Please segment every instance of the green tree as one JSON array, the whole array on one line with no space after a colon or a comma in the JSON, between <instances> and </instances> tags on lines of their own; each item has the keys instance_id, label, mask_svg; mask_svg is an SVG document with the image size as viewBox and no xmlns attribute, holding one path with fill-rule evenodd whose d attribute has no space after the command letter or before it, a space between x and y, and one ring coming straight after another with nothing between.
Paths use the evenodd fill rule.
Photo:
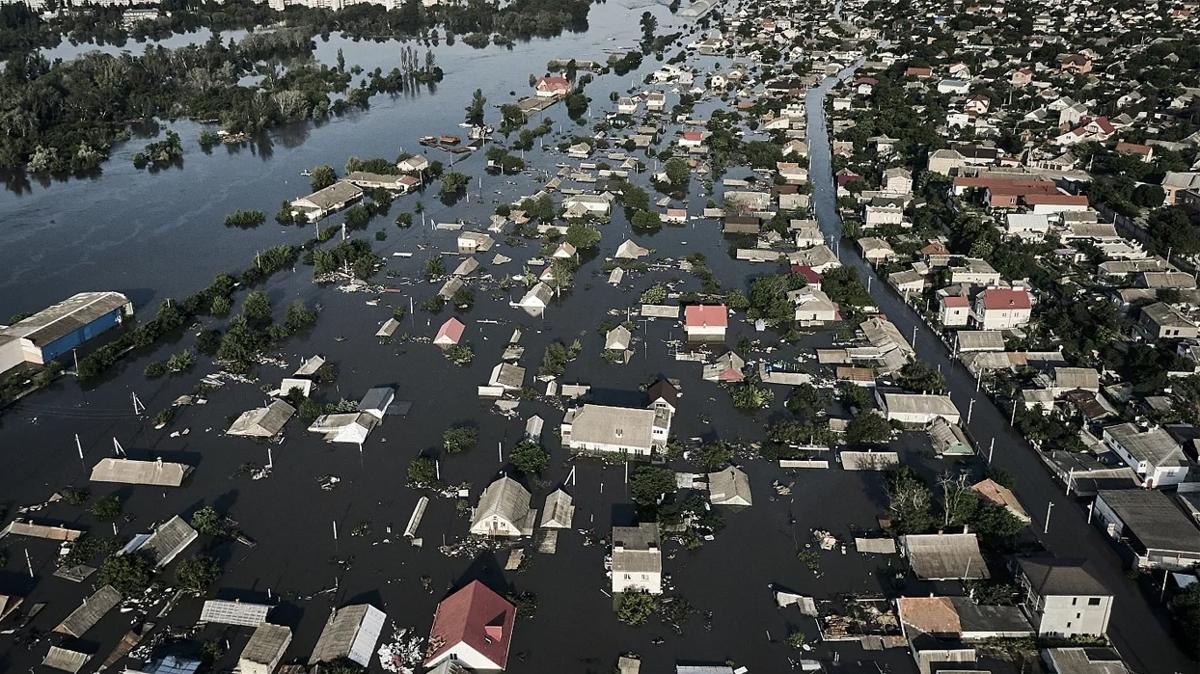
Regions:
<instances>
[{"instance_id":1,"label":"green tree","mask_svg":"<svg viewBox=\"0 0 1200 674\"><path fill-rule=\"evenodd\" d=\"M483 124L486 101L487 100L482 94L481 89L476 89L473 94L471 102L466 108L466 115L465 119L468 124L479 125Z\"/></svg>"},{"instance_id":2,"label":"green tree","mask_svg":"<svg viewBox=\"0 0 1200 674\"><path fill-rule=\"evenodd\" d=\"M316 312L308 307L303 301L298 299L291 304L287 310L284 323L289 332L295 333L305 329L315 324L317 317Z\"/></svg>"},{"instance_id":3,"label":"green tree","mask_svg":"<svg viewBox=\"0 0 1200 674\"><path fill-rule=\"evenodd\" d=\"M443 447L445 451L451 454L461 453L475 447L477 440L477 429L469 427L453 427L443 432Z\"/></svg>"},{"instance_id":4,"label":"green tree","mask_svg":"<svg viewBox=\"0 0 1200 674\"><path fill-rule=\"evenodd\" d=\"M210 506L203 506L193 514L190 524L199 534L215 537L223 536L226 532L225 526L222 518L214 508Z\"/></svg>"},{"instance_id":5,"label":"green tree","mask_svg":"<svg viewBox=\"0 0 1200 674\"><path fill-rule=\"evenodd\" d=\"M206 556L197 556L181 562L176 570L176 578L181 588L185 591L195 595L203 595L217 579L221 572L220 565L213 558Z\"/></svg>"},{"instance_id":6,"label":"green tree","mask_svg":"<svg viewBox=\"0 0 1200 674\"><path fill-rule=\"evenodd\" d=\"M700 450L699 457L699 462L704 471L709 472L717 472L727 467L733 458L734 452L730 446L722 442L715 442L704 445Z\"/></svg>"},{"instance_id":7,"label":"green tree","mask_svg":"<svg viewBox=\"0 0 1200 674\"><path fill-rule=\"evenodd\" d=\"M828 397L823 391L810 384L804 383L795 387L786 402L787 409L798 417L808 421L815 419L824 413L829 403Z\"/></svg>"},{"instance_id":8,"label":"green tree","mask_svg":"<svg viewBox=\"0 0 1200 674\"><path fill-rule=\"evenodd\" d=\"M872 411L863 411L856 416L846 425L845 438L847 443L854 446L886 443L891 437L892 429L890 423L882 416Z\"/></svg>"},{"instance_id":9,"label":"green tree","mask_svg":"<svg viewBox=\"0 0 1200 674\"><path fill-rule=\"evenodd\" d=\"M227 315L231 309L232 303L228 297L224 296L217 296L212 299L209 310L212 315L220 317Z\"/></svg>"},{"instance_id":10,"label":"green tree","mask_svg":"<svg viewBox=\"0 0 1200 674\"><path fill-rule=\"evenodd\" d=\"M444 196L448 196L457 194L463 191L469 182L469 177L459 172L454 171L450 171L443 174L441 178L440 193Z\"/></svg>"},{"instance_id":11,"label":"green tree","mask_svg":"<svg viewBox=\"0 0 1200 674\"><path fill-rule=\"evenodd\" d=\"M418 456L410 461L406 471L407 485L414 488L436 488L440 483L437 477L437 467L435 461L431 458L423 456Z\"/></svg>"},{"instance_id":12,"label":"green tree","mask_svg":"<svg viewBox=\"0 0 1200 674\"><path fill-rule=\"evenodd\" d=\"M124 595L132 595L141 593L149 587L153 577L154 563L144 552L139 551L122 555L110 555L104 562L98 572L97 581L100 586L111 585Z\"/></svg>"},{"instance_id":13,"label":"green tree","mask_svg":"<svg viewBox=\"0 0 1200 674\"><path fill-rule=\"evenodd\" d=\"M647 622L650 617L658 610L658 601L654 596L644 592L628 592L622 594L617 611L617 617L621 622L633 626L639 626Z\"/></svg>"},{"instance_id":14,"label":"green tree","mask_svg":"<svg viewBox=\"0 0 1200 674\"><path fill-rule=\"evenodd\" d=\"M774 398L774 392L770 389L759 385L751 381L745 381L731 388L731 395L735 408L748 411L758 410L770 405Z\"/></svg>"},{"instance_id":15,"label":"green tree","mask_svg":"<svg viewBox=\"0 0 1200 674\"><path fill-rule=\"evenodd\" d=\"M244 301L242 314L250 325L259 326L263 326L269 324L272 318L270 299L266 293L261 291L254 291L249 294Z\"/></svg>"},{"instance_id":16,"label":"green tree","mask_svg":"<svg viewBox=\"0 0 1200 674\"><path fill-rule=\"evenodd\" d=\"M899 534L918 534L928 532L936 526L937 520L933 514L933 502L932 493L924 482L909 467L905 466L891 473L887 481L887 491L889 502L889 512L891 516L893 529Z\"/></svg>"},{"instance_id":17,"label":"green tree","mask_svg":"<svg viewBox=\"0 0 1200 674\"><path fill-rule=\"evenodd\" d=\"M927 392L942 391L945 387L945 380L943 376L937 369L922 361L913 361L903 365L898 374L898 383L905 388L916 391Z\"/></svg>"},{"instance_id":18,"label":"green tree","mask_svg":"<svg viewBox=\"0 0 1200 674\"><path fill-rule=\"evenodd\" d=\"M596 248L601 238L601 234L599 230L593 226L578 222L574 222L568 226L565 239L569 243L574 246L577 250L582 251Z\"/></svg>"},{"instance_id":19,"label":"green tree","mask_svg":"<svg viewBox=\"0 0 1200 674\"><path fill-rule=\"evenodd\" d=\"M533 476L541 474L547 465L549 457L545 450L537 442L527 439L520 442L513 450L510 459L512 464L523 474Z\"/></svg>"},{"instance_id":20,"label":"green tree","mask_svg":"<svg viewBox=\"0 0 1200 674\"><path fill-rule=\"evenodd\" d=\"M674 473L670 469L654 466L639 466L634 472L630 479L629 484L630 495L634 502L641 506L650 507L655 506L664 495L676 493L676 482Z\"/></svg>"},{"instance_id":21,"label":"green tree","mask_svg":"<svg viewBox=\"0 0 1200 674\"><path fill-rule=\"evenodd\" d=\"M311 169L310 180L310 186L313 191L317 191L334 184L337 180L336 174L332 166L326 165L321 165Z\"/></svg>"},{"instance_id":22,"label":"green tree","mask_svg":"<svg viewBox=\"0 0 1200 674\"><path fill-rule=\"evenodd\" d=\"M95 501L90 509L93 516L100 520L108 521L117 519L121 515L123 504L119 496L112 494Z\"/></svg>"}]
</instances>

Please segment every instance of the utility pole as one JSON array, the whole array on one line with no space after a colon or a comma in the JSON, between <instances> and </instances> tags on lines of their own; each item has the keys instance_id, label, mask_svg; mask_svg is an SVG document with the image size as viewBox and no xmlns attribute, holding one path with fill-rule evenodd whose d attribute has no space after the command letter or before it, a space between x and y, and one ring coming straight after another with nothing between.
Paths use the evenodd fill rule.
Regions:
<instances>
[{"instance_id":1,"label":"utility pole","mask_svg":"<svg viewBox=\"0 0 1200 674\"><path fill-rule=\"evenodd\" d=\"M1047 505L1047 509L1043 532L1044 535L1048 534L1048 530L1050 522L1051 515L1054 504L1052 501L1049 501Z\"/></svg>"},{"instance_id":2,"label":"utility pole","mask_svg":"<svg viewBox=\"0 0 1200 674\"><path fill-rule=\"evenodd\" d=\"M967 424L970 425L973 414L974 403L976 402L975 398L972 398L969 403L968 413L967 418Z\"/></svg>"},{"instance_id":3,"label":"utility pole","mask_svg":"<svg viewBox=\"0 0 1200 674\"><path fill-rule=\"evenodd\" d=\"M988 461L989 467L992 463L993 456L995 444L995 437L993 436L989 446Z\"/></svg>"},{"instance_id":4,"label":"utility pole","mask_svg":"<svg viewBox=\"0 0 1200 674\"><path fill-rule=\"evenodd\" d=\"M141 402L135 391L132 395L132 399L133 407L135 415L139 415L143 413L146 408Z\"/></svg>"}]
</instances>

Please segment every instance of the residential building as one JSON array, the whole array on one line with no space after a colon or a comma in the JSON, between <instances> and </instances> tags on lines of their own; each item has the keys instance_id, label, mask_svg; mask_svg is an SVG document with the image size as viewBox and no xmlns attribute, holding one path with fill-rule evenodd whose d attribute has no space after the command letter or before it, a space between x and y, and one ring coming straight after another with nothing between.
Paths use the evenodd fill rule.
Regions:
<instances>
[{"instance_id":1,"label":"residential building","mask_svg":"<svg viewBox=\"0 0 1200 674\"><path fill-rule=\"evenodd\" d=\"M669 434L672 412L661 407L654 409L642 409L589 404L567 410L561 428L562 443L574 451L609 453L647 458L656 450L665 446Z\"/></svg>"},{"instance_id":2,"label":"residential building","mask_svg":"<svg viewBox=\"0 0 1200 674\"><path fill-rule=\"evenodd\" d=\"M662 554L658 523L640 523L632 527L613 526L612 537L613 544L611 570L611 590L614 595L627 592L646 592L653 595L662 594Z\"/></svg>"},{"instance_id":3,"label":"residential building","mask_svg":"<svg viewBox=\"0 0 1200 674\"><path fill-rule=\"evenodd\" d=\"M310 222L315 222L333 213L345 208L350 204L360 199L364 193L362 189L348 181L342 180L309 195L293 200L290 204L293 214L298 217L303 217Z\"/></svg>"},{"instance_id":4,"label":"residential building","mask_svg":"<svg viewBox=\"0 0 1200 674\"><path fill-rule=\"evenodd\" d=\"M516 608L503 597L476 579L440 602L435 613L427 645L423 666L429 668L447 661L459 662L473 672L497 672L506 669L516 616Z\"/></svg>"},{"instance_id":5,"label":"residential building","mask_svg":"<svg viewBox=\"0 0 1200 674\"><path fill-rule=\"evenodd\" d=\"M934 394L920 394L880 391L877 396L882 412L887 420L910 426L925 426L940 418L952 424L959 424L960 414L949 396Z\"/></svg>"},{"instance_id":6,"label":"residential building","mask_svg":"<svg viewBox=\"0 0 1200 674\"><path fill-rule=\"evenodd\" d=\"M939 298L939 322L944 327L964 327L969 324L970 314L969 300L965 297L954 295Z\"/></svg>"},{"instance_id":7,"label":"residential building","mask_svg":"<svg viewBox=\"0 0 1200 674\"><path fill-rule=\"evenodd\" d=\"M721 471L708 473L709 498L711 505L750 507L753 502L749 478L745 472L734 466L729 466Z\"/></svg>"},{"instance_id":8,"label":"residential building","mask_svg":"<svg viewBox=\"0 0 1200 674\"><path fill-rule=\"evenodd\" d=\"M1102 439L1139 477L1146 488L1156 488L1180 484L1187 475L1190 464L1182 448L1168 432L1160 427L1143 430L1131 423L1124 423L1103 428Z\"/></svg>"},{"instance_id":9,"label":"residential building","mask_svg":"<svg viewBox=\"0 0 1200 674\"><path fill-rule=\"evenodd\" d=\"M1200 327L1170 305L1162 302L1157 302L1152 304L1142 307L1139 325L1148 337L1157 340L1170 340L1197 339L1200 335Z\"/></svg>"},{"instance_id":10,"label":"residential building","mask_svg":"<svg viewBox=\"0 0 1200 674\"><path fill-rule=\"evenodd\" d=\"M1030 323L1032 311L1032 300L1028 291L1005 288L987 288L976 297L973 316L978 326L984 330L1001 330L1015 328Z\"/></svg>"},{"instance_id":11,"label":"residential building","mask_svg":"<svg viewBox=\"0 0 1200 674\"><path fill-rule=\"evenodd\" d=\"M531 496L529 491L510 477L504 476L492 482L482 493L471 520L470 533L479 536L515 538L532 535L537 513L536 509L531 509Z\"/></svg>"},{"instance_id":12,"label":"residential building","mask_svg":"<svg viewBox=\"0 0 1200 674\"><path fill-rule=\"evenodd\" d=\"M725 305L690 305L685 308L685 333L689 341L719 341L724 340L728 323L728 311Z\"/></svg>"},{"instance_id":13,"label":"residential building","mask_svg":"<svg viewBox=\"0 0 1200 674\"><path fill-rule=\"evenodd\" d=\"M1094 506L1094 511L1100 525L1111 538L1125 542L1133 556L1131 567L1143 570L1164 569L1174 571L1188 571L1200 566L1200 531L1195 520L1176 505L1173 497L1156 490L1123 489L1119 490L1098 490Z\"/></svg>"},{"instance_id":14,"label":"residential building","mask_svg":"<svg viewBox=\"0 0 1200 674\"><path fill-rule=\"evenodd\" d=\"M539 79L535 85L535 93L537 97L550 98L566 96L570 91L571 86L569 81L565 77L559 76L547 76Z\"/></svg>"},{"instance_id":15,"label":"residential building","mask_svg":"<svg viewBox=\"0 0 1200 674\"><path fill-rule=\"evenodd\" d=\"M1066 638L1078 636L1090 636L1103 637L1106 633L1114 602L1113 596L1101 582L1078 561L1047 558L1019 558L1015 564L1015 580L1022 593L1021 606L1040 636Z\"/></svg>"}]
</instances>

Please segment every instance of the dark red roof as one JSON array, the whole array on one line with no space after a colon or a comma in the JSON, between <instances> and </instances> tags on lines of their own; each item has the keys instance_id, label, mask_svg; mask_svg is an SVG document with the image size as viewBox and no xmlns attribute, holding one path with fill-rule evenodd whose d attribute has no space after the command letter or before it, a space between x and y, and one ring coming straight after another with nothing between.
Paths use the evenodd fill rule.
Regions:
<instances>
[{"instance_id":1,"label":"dark red roof","mask_svg":"<svg viewBox=\"0 0 1200 674\"><path fill-rule=\"evenodd\" d=\"M794 274L802 275L806 280L809 285L820 285L822 279L821 274L815 271L811 266L803 265L791 265L790 271Z\"/></svg>"},{"instance_id":2,"label":"dark red roof","mask_svg":"<svg viewBox=\"0 0 1200 674\"><path fill-rule=\"evenodd\" d=\"M1015 309L1031 309L1032 304L1029 293L1024 290L1016 290L1004 288L989 288L983 292L983 305L985 309L992 310Z\"/></svg>"},{"instance_id":3,"label":"dark red roof","mask_svg":"<svg viewBox=\"0 0 1200 674\"><path fill-rule=\"evenodd\" d=\"M436 611L427 649L425 664L429 664L459 644L466 644L502 669L506 666L516 612L515 606L477 580L473 582L441 601Z\"/></svg>"}]
</instances>

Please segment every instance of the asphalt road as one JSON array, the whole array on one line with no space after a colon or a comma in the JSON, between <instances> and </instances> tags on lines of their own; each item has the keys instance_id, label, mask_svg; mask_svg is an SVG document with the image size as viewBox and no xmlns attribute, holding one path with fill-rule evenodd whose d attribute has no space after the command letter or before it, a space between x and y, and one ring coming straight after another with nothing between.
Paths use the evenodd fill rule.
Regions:
<instances>
[{"instance_id":1,"label":"asphalt road","mask_svg":"<svg viewBox=\"0 0 1200 674\"><path fill-rule=\"evenodd\" d=\"M839 251L840 260L871 281L870 293L878 307L909 340L915 334L915 348L920 359L940 369L946 380L949 393L959 409L971 436L983 444L995 439L994 465L1016 477L1016 495L1034 519L1031 526L1047 550L1059 558L1085 558L1087 566L1115 596L1115 606L1107 634L1134 669L1141 672L1191 674L1200 671L1200 663L1188 657L1172 640L1167 613L1145 596L1140 588L1127 577L1114 544L1096 527L1087 523L1087 506L1066 495L1064 487L1054 480L1025 438L1008 424L1008 417L983 393L976 393L976 379L953 358L935 333L921 319L862 259L853 245L846 240L846 251ZM837 78L829 78L819 87L809 91L806 99L811 180L815 213L823 231L837 242L842 236L832 172L829 134L826 130L824 100ZM857 66L844 70L838 77L850 77ZM975 401L969 423L965 422L971 399ZM1042 535L1048 516L1050 520L1047 535Z\"/></svg>"}]
</instances>

